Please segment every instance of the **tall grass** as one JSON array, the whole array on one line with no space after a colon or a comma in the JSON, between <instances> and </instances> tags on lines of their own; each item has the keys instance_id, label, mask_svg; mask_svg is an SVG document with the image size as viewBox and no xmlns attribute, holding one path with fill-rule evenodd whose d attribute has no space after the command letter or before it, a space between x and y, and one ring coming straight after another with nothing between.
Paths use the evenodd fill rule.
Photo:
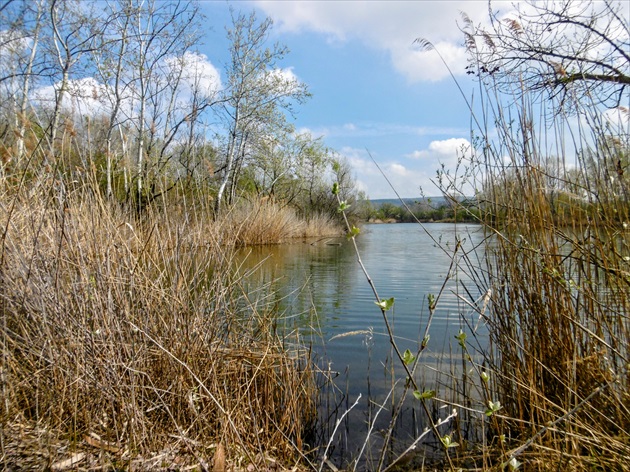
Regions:
<instances>
[{"instance_id":1,"label":"tall grass","mask_svg":"<svg viewBox=\"0 0 630 472\"><path fill-rule=\"evenodd\" d=\"M538 101L516 86L514 96L498 95L492 83L481 84L481 108L472 111L480 127L475 130L479 146L471 164L477 178L478 206L482 211L480 220L488 237L484 250L487 262L468 271L475 276L477 290L489 296L488 310L478 310L490 327L490 346L485 352L483 366L491 376L490 394L501 406L486 423L488 443L502 446L488 449L477 463L489 468L510 462L527 470L629 470L630 442L630 182L627 175L630 130L623 118L616 124L605 121L601 110L585 96L576 102L582 105L575 115L549 111L559 103Z\"/></svg>"},{"instance_id":2,"label":"tall grass","mask_svg":"<svg viewBox=\"0 0 630 472\"><path fill-rule=\"evenodd\" d=\"M3 230L1 261L1 342L2 347L0 433L1 461L8 469L27 467L43 468L71 466L143 469L194 466L208 469L217 455L216 471L229 466L267 467L272 456L289 466L302 459L316 415L314 376L309 354L295 333L291 339L274 332L275 310L249 297L232 270L233 247L249 241L228 231L201 210L172 211L150 207L141 219L105 201L91 182L71 183L48 175L21 186L4 186L0 209L0 222Z\"/></svg>"},{"instance_id":3,"label":"tall grass","mask_svg":"<svg viewBox=\"0 0 630 472\"><path fill-rule=\"evenodd\" d=\"M321 214L314 214L306 219L298 217L297 212L291 207L269 200L258 200L252 201L244 200L235 206L224 216L218 222L223 232L233 237L236 244L243 246L265 244L277 244L287 242L297 238L312 238L328 236L337 236L342 234L338 222L333 221L329 216Z\"/></svg>"}]
</instances>

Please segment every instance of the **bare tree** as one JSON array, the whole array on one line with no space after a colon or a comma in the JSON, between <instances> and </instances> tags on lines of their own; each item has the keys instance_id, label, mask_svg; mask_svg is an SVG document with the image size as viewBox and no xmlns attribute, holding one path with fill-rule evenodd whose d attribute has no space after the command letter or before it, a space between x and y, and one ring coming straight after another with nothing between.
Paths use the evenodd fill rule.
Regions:
<instances>
[{"instance_id":1,"label":"bare tree","mask_svg":"<svg viewBox=\"0 0 630 472\"><path fill-rule=\"evenodd\" d=\"M185 119L181 114L176 120L181 124L173 124L175 98L181 83L181 75L172 73L172 67L168 65L170 59L180 57L198 40L198 30L195 25L198 20L198 10L195 4L181 0L169 2L132 0L120 0L120 12L130 18L124 20L123 28L128 42L116 52L115 57L123 59L122 66L118 71L119 81L114 83L117 88L124 86L129 92L128 102L132 111L128 119L135 129L135 187L133 191L140 209L147 198L145 183L147 175L147 161L156 150L158 154L162 154ZM126 97L118 96L115 100L119 100Z\"/></svg>"},{"instance_id":2,"label":"bare tree","mask_svg":"<svg viewBox=\"0 0 630 472\"><path fill-rule=\"evenodd\" d=\"M505 15L490 10L491 24L489 28L475 27L467 16L463 14L466 44L474 60L468 67L468 73L490 78L500 84L505 91L513 92L516 86L528 91L546 91L564 105L569 104L576 106L578 100L585 95L608 107L628 106L628 91L630 87L630 44L629 7L626 3L609 0L577 2L569 0L551 1L528 1L514 5L513 13ZM504 8L504 4L496 2L499 7Z\"/></svg>"},{"instance_id":3,"label":"bare tree","mask_svg":"<svg viewBox=\"0 0 630 472\"><path fill-rule=\"evenodd\" d=\"M4 3L2 11L7 15L0 17L9 25L8 29L0 32L0 66L3 72L0 81L3 88L0 95L5 114L7 114L7 124L12 121L12 127L15 138L14 144L15 148L14 157L16 166L20 167L22 159L25 153L25 137L28 119L27 118L30 88L33 80L33 75L37 73L35 69L38 64L38 50L45 11L44 0L40 0L30 3L14 3L11 9L7 8L12 2Z\"/></svg>"},{"instance_id":4,"label":"bare tree","mask_svg":"<svg viewBox=\"0 0 630 472\"><path fill-rule=\"evenodd\" d=\"M106 195L109 199L113 196L112 179L114 161L118 161L118 153L114 148L114 136L117 129L120 133L122 148L119 154L126 155L126 148L121 123L124 118L122 111L124 100L130 96L130 82L124 73L126 64L125 57L130 40L131 17L129 5L122 5L118 2L107 2L110 15L106 20L107 26L103 30L102 47L93 54L96 73L100 80L105 85L103 89L110 106L109 118L105 135L106 179Z\"/></svg>"},{"instance_id":5,"label":"bare tree","mask_svg":"<svg viewBox=\"0 0 630 472\"><path fill-rule=\"evenodd\" d=\"M54 145L62 111L65 97L68 91L70 82L70 73L73 67L78 64L84 54L94 51L98 46L96 40L99 36L97 29L98 24L96 15L88 10L88 6L79 3L74 0L50 0L49 15L52 34L49 53L53 56L57 73L54 77L59 78L55 91L54 107L50 121L49 130L50 145L52 150Z\"/></svg>"}]
</instances>

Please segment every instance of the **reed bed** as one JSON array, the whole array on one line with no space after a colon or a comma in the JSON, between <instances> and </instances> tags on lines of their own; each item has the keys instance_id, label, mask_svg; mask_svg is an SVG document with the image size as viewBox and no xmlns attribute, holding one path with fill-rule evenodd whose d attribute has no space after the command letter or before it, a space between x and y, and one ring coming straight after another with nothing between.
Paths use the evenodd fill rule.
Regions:
<instances>
[{"instance_id":1,"label":"reed bed","mask_svg":"<svg viewBox=\"0 0 630 472\"><path fill-rule=\"evenodd\" d=\"M338 223L327 215L315 214L307 218L300 218L295 209L268 199L250 201L244 200L231 209L219 222L219 227L234 238L236 244L242 246L266 244L278 244L298 238L312 238L330 236L338 236L342 234Z\"/></svg>"},{"instance_id":2,"label":"reed bed","mask_svg":"<svg viewBox=\"0 0 630 472\"><path fill-rule=\"evenodd\" d=\"M310 355L296 333L279 335L273 328L278 312L247 295L231 266L236 239L207 215L193 212L171 212L152 208L140 219L105 201L90 183L71 185L60 179L45 177L22 186L3 189L0 211L3 232L1 261L2 335L0 460L8 470L29 468L61 470L79 468L170 470L192 467L217 470L291 467L304 460L303 451L308 449L308 436L316 420L316 388Z\"/></svg>"},{"instance_id":3,"label":"reed bed","mask_svg":"<svg viewBox=\"0 0 630 472\"><path fill-rule=\"evenodd\" d=\"M507 466L513 470L629 470L630 444L630 182L622 170L628 161L628 130L622 119L618 128L603 120L601 109L583 99L578 120L562 113L550 114L549 109L557 103L539 103L520 89L508 109L488 85L477 123L494 123L498 138L485 134L483 124L479 130L482 143L471 163L478 181L478 206L487 238L484 248L485 262L469 261L468 273L473 277L476 290L487 298L476 310L489 326L490 346L483 350L483 361L472 365L471 372L487 372L485 382L474 375L459 382L469 383L468 391L479 390L487 403L479 405L477 419L485 435L479 447L461 448L462 458L487 471ZM460 405L469 401L459 397Z\"/></svg>"}]
</instances>

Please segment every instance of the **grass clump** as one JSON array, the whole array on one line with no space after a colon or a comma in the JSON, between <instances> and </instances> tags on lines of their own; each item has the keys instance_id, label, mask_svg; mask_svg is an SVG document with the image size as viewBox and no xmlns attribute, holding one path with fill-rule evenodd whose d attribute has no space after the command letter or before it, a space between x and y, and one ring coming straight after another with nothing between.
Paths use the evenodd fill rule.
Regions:
<instances>
[{"instance_id":1,"label":"grass clump","mask_svg":"<svg viewBox=\"0 0 630 472\"><path fill-rule=\"evenodd\" d=\"M468 269L479 293L486 294L486 302L476 310L489 327L490 344L475 368L487 371L488 405L480 405L479 414L484 432L483 449L472 462L485 470L506 466L510 470L629 470L627 460L630 455L630 229L630 181L627 173L629 150L627 120L610 121L603 108L588 96L576 98L578 118L567 114L558 100L545 101L513 83L513 95L499 92L492 77L480 78L481 105L473 111L478 144L471 153L467 175L478 189L476 208L487 237L482 262L476 262ZM452 177L444 194L458 194ZM462 457L470 458L471 449L461 448Z\"/></svg>"},{"instance_id":2,"label":"grass clump","mask_svg":"<svg viewBox=\"0 0 630 472\"><path fill-rule=\"evenodd\" d=\"M309 238L329 236L337 236L342 234L339 223L326 214L314 213L307 218L299 217L295 209L269 199L263 200L258 199L253 201L244 200L231 209L228 214L222 216L218 223L221 230L229 234L237 245L242 246L266 244L277 244L300 238Z\"/></svg>"},{"instance_id":3,"label":"grass clump","mask_svg":"<svg viewBox=\"0 0 630 472\"><path fill-rule=\"evenodd\" d=\"M301 346L299 338L282 336L272 328L278 313L249 297L230 267L237 239L199 212L173 214L153 208L141 220L104 201L88 183L71 188L62 181L50 177L18 190L5 188L1 206L2 240L2 332L1 441L3 462L9 469L31 463L36 469L68 465L89 467L151 469L192 466L208 468L217 454L234 467L263 466L274 457L289 467L300 461L315 419L315 389L309 355Z\"/></svg>"}]
</instances>

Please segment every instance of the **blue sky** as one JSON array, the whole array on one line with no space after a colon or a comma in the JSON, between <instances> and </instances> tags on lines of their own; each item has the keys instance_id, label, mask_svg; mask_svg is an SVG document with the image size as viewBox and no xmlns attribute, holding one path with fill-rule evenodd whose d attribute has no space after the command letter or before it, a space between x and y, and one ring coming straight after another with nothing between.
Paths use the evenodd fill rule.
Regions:
<instances>
[{"instance_id":1,"label":"blue sky","mask_svg":"<svg viewBox=\"0 0 630 472\"><path fill-rule=\"evenodd\" d=\"M358 187L371 198L391 198L396 196L368 156L368 151L379 164L402 197L418 197L421 186L426 196L440 193L431 182L441 164L453 168L457 158L456 150L469 141L470 118L465 102L445 67L434 52L420 52L412 45L415 38L424 37L438 47L468 94L474 85L463 72L466 64L462 35L458 28L459 11L464 11L477 23L487 18L487 3L470 1L242 1L229 3L221 1L201 1L202 11L206 14L208 27L201 50L220 71L228 53L224 27L230 24L229 7L248 13L254 8L261 18L268 16L275 20L271 39L287 46L291 51L281 66L290 69L309 89L313 97L298 109L294 124L298 130L308 130L316 137L322 136L326 144L347 158L352 166ZM507 10L512 4L504 2Z\"/></svg>"}]
</instances>

